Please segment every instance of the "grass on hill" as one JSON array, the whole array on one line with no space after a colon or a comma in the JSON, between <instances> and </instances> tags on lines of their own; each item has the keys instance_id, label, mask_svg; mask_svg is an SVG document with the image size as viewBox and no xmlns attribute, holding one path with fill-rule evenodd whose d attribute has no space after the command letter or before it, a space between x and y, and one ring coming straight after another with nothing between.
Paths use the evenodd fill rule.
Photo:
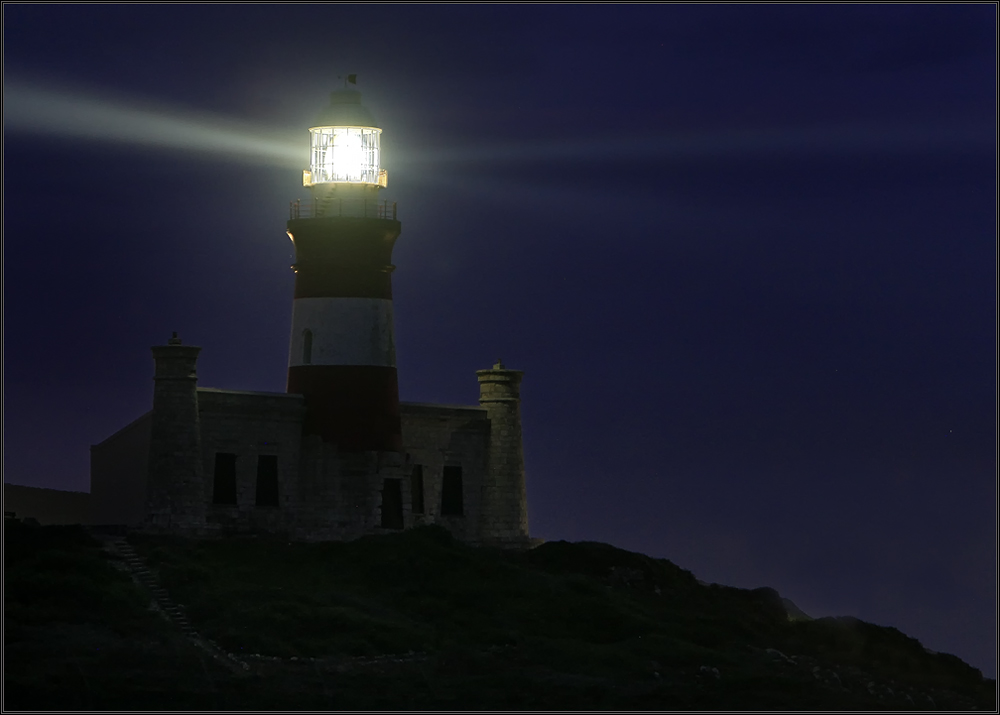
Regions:
<instances>
[{"instance_id":1,"label":"grass on hill","mask_svg":"<svg viewBox=\"0 0 1000 715\"><path fill-rule=\"evenodd\" d=\"M663 709L680 708L863 709L995 706L995 683L953 656L927 653L917 641L895 630L851 619L790 620L779 595L771 589L747 590L698 584L693 575L671 563L597 543L552 542L523 553L468 547L437 526L346 542L292 543L268 537L204 540L133 534L129 539L200 633L237 655L279 657L281 661L257 660L252 676L238 681L189 643L148 606L150 600L80 527L33 527L9 521L5 525L6 686L14 700L54 707L236 708L416 708ZM424 657L361 667L359 658L411 652Z\"/></svg>"}]
</instances>

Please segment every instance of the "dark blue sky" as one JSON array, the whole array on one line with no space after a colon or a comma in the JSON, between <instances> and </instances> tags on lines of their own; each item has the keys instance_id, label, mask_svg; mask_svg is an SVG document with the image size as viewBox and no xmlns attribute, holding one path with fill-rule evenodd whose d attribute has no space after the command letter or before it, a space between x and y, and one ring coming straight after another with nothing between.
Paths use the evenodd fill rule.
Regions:
<instances>
[{"instance_id":1,"label":"dark blue sky","mask_svg":"<svg viewBox=\"0 0 1000 715\"><path fill-rule=\"evenodd\" d=\"M401 399L474 404L478 392L474 373L497 359L524 371L523 406L531 529L545 539L596 540L670 559L704 579L744 587L771 585L812 615L851 615L899 629L996 676L996 6L990 6L398 6L4 5L4 479L16 483L87 491L89 448L151 407L152 346L176 331L201 347L200 385L235 389L284 390L291 311L292 247L284 233L288 201L303 196L309 125L348 71L382 126L389 199L397 201L403 228L395 253L394 291Z\"/></svg>"}]
</instances>

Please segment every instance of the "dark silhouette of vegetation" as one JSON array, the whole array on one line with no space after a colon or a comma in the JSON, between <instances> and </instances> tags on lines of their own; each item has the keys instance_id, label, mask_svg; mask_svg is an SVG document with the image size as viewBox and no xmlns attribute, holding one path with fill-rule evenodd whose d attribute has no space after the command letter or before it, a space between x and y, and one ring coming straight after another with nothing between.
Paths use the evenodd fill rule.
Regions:
<instances>
[{"instance_id":1,"label":"dark silhouette of vegetation","mask_svg":"<svg viewBox=\"0 0 1000 715\"><path fill-rule=\"evenodd\" d=\"M456 542L444 528L429 527L349 542L291 543L273 538L192 539L131 534L129 540L202 636L239 657L247 666L242 675L224 667L157 613L125 567L81 527L35 527L5 521L5 707L9 709L520 709L994 709L996 684L954 656L931 653L897 630L848 618L792 619L778 592L703 585L675 564L599 543L551 542L524 553L475 548Z\"/></svg>"}]
</instances>

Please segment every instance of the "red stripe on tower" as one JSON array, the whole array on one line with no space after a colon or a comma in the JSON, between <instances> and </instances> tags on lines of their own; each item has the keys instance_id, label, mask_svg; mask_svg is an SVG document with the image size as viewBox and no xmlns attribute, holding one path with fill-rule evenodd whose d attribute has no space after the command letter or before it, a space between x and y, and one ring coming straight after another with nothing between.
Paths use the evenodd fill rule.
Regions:
<instances>
[{"instance_id":1,"label":"red stripe on tower","mask_svg":"<svg viewBox=\"0 0 1000 715\"><path fill-rule=\"evenodd\" d=\"M379 132L369 112L360 103L360 93L344 89L331 94L331 105L312 129L312 162L303 182L312 190L312 205L306 210L296 203L287 227L296 251L296 275L287 392L304 394L306 406L305 433L319 435L343 451L402 450L392 317L391 252L401 229L393 206L378 201L379 188L385 186L385 173L379 166Z\"/></svg>"}]
</instances>

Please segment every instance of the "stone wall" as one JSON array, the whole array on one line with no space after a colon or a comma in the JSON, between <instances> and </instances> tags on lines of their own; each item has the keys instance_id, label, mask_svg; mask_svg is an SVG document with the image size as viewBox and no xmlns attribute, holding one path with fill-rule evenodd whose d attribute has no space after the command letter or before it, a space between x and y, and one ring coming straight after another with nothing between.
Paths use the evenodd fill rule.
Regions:
<instances>
[{"instance_id":1,"label":"stone wall","mask_svg":"<svg viewBox=\"0 0 1000 715\"><path fill-rule=\"evenodd\" d=\"M382 490L386 479L399 479L404 490L409 467L405 457L397 452L374 452L338 453L334 446L314 436L307 436L303 443L300 474L300 492L302 497L296 511L295 537L306 540L346 540L369 534L386 533L382 524ZM404 507L404 528L411 526Z\"/></svg>"},{"instance_id":2,"label":"stone wall","mask_svg":"<svg viewBox=\"0 0 1000 715\"><path fill-rule=\"evenodd\" d=\"M287 532L291 527L290 519L300 503L298 474L300 465L302 422L304 411L303 396L294 394L223 390L211 388L197 388L205 496L207 507L207 523L210 528L225 531L250 531ZM236 505L213 504L216 453L236 454ZM279 507L256 506L256 495L258 460L261 455L277 456Z\"/></svg>"},{"instance_id":3,"label":"stone wall","mask_svg":"<svg viewBox=\"0 0 1000 715\"><path fill-rule=\"evenodd\" d=\"M88 493L41 488L3 483L3 507L5 514L17 519L32 518L36 520L42 525L65 524L89 524L90 497Z\"/></svg>"},{"instance_id":4,"label":"stone wall","mask_svg":"<svg viewBox=\"0 0 1000 715\"><path fill-rule=\"evenodd\" d=\"M149 452L152 412L148 412L100 443L90 447L91 506L90 523L101 525L117 525L140 526L145 519L149 462Z\"/></svg>"},{"instance_id":5,"label":"stone wall","mask_svg":"<svg viewBox=\"0 0 1000 715\"><path fill-rule=\"evenodd\" d=\"M408 477L404 486L404 512L410 515L412 525L436 523L446 527L459 539L474 542L478 539L478 525L482 515L481 486L486 476L490 425L485 408L471 406L454 406L403 402L400 406L403 439L410 466L419 465L423 466L424 514L412 514L412 496ZM441 515L444 466L460 466L462 470L462 492L463 514L459 516Z\"/></svg>"}]
</instances>

